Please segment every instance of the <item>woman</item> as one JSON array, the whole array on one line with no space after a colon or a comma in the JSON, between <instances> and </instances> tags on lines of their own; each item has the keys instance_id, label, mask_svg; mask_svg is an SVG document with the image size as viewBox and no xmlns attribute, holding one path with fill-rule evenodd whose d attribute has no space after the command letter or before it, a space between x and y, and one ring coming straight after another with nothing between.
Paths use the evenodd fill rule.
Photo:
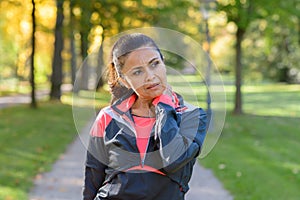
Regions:
<instances>
[{"instance_id":1,"label":"woman","mask_svg":"<svg viewBox=\"0 0 300 200\"><path fill-rule=\"evenodd\" d=\"M96 119L92 129L87 154L84 191L83 190L84 200L119 199L125 200L134 199L148 200L152 199L159 200L183 200L185 194L188 190L188 183L191 177L193 166L202 146L206 132L206 114L202 109L186 104L179 95L172 91L167 82L166 69L161 52L153 40L146 35L135 33L123 36L114 44L111 54L111 63L108 69L108 82L111 90L112 98L111 105L102 109Z\"/></svg>"}]
</instances>

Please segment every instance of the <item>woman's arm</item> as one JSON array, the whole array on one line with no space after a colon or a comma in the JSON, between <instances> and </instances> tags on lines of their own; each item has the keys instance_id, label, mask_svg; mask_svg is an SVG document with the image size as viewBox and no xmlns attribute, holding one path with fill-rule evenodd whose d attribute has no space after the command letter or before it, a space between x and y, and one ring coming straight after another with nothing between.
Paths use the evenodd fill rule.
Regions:
<instances>
[{"instance_id":1,"label":"woman's arm","mask_svg":"<svg viewBox=\"0 0 300 200\"><path fill-rule=\"evenodd\" d=\"M105 180L106 176L105 170L107 167L108 159L107 152L103 140L105 128L109 122L110 124L111 118L107 115L101 111L96 119L90 132L89 144L86 159L85 176L83 194L83 200L94 200L95 197L99 189L102 185Z\"/></svg>"},{"instance_id":2,"label":"woman's arm","mask_svg":"<svg viewBox=\"0 0 300 200\"><path fill-rule=\"evenodd\" d=\"M158 147L163 163L164 168L162 169L167 173L174 173L185 165L199 155L206 133L206 116L205 112L201 109L197 108L188 108L183 112L176 112L175 108L175 104L171 104L172 100L170 95L162 95L153 101L153 103L156 107L157 119L156 132L156 136L159 141L158 143Z\"/></svg>"},{"instance_id":3,"label":"woman's arm","mask_svg":"<svg viewBox=\"0 0 300 200\"><path fill-rule=\"evenodd\" d=\"M98 190L101 186L104 181L105 177L105 168L107 167L100 162L89 152L87 152L87 158L85 172L85 176L83 194L83 199L86 200L94 200Z\"/></svg>"}]
</instances>

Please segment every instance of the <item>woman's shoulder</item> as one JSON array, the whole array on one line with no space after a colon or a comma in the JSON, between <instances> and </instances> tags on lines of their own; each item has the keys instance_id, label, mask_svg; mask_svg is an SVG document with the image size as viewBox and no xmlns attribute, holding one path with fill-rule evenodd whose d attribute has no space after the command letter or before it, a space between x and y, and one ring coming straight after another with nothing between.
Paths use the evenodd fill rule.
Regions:
<instances>
[{"instance_id":1,"label":"woman's shoulder","mask_svg":"<svg viewBox=\"0 0 300 200\"><path fill-rule=\"evenodd\" d=\"M102 121L104 119L109 118L107 117L112 118L112 114L113 112L111 108L111 106L107 106L102 108L101 108L98 113L96 119L96 121L100 121L98 120Z\"/></svg>"}]
</instances>

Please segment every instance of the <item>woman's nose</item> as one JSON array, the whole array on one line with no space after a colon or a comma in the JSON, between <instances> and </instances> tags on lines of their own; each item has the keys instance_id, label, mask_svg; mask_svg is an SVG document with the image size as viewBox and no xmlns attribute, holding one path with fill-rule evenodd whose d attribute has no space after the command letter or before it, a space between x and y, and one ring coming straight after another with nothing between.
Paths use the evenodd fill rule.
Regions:
<instances>
[{"instance_id":1,"label":"woman's nose","mask_svg":"<svg viewBox=\"0 0 300 200\"><path fill-rule=\"evenodd\" d=\"M155 75L155 73L153 72L154 71L148 68L146 70L146 81L152 81L154 79Z\"/></svg>"}]
</instances>

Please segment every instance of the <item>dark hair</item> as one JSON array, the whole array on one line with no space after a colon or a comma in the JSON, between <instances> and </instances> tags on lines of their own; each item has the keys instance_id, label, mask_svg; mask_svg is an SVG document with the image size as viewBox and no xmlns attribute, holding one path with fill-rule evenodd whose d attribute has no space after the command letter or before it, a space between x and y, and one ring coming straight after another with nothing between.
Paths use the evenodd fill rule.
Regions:
<instances>
[{"instance_id":1,"label":"dark hair","mask_svg":"<svg viewBox=\"0 0 300 200\"><path fill-rule=\"evenodd\" d=\"M154 41L149 37L143 34L139 33L134 33L132 34L128 34L121 37L118 40L113 46L110 56L111 61L108 66L107 69L108 84L110 88L110 91L112 96L111 103L114 103L118 99L132 91L132 90L127 88L119 82L119 79L122 75L121 70L129 54L133 51L139 48L144 47L152 47L158 51L163 61L163 57L158 47Z\"/></svg>"}]
</instances>

